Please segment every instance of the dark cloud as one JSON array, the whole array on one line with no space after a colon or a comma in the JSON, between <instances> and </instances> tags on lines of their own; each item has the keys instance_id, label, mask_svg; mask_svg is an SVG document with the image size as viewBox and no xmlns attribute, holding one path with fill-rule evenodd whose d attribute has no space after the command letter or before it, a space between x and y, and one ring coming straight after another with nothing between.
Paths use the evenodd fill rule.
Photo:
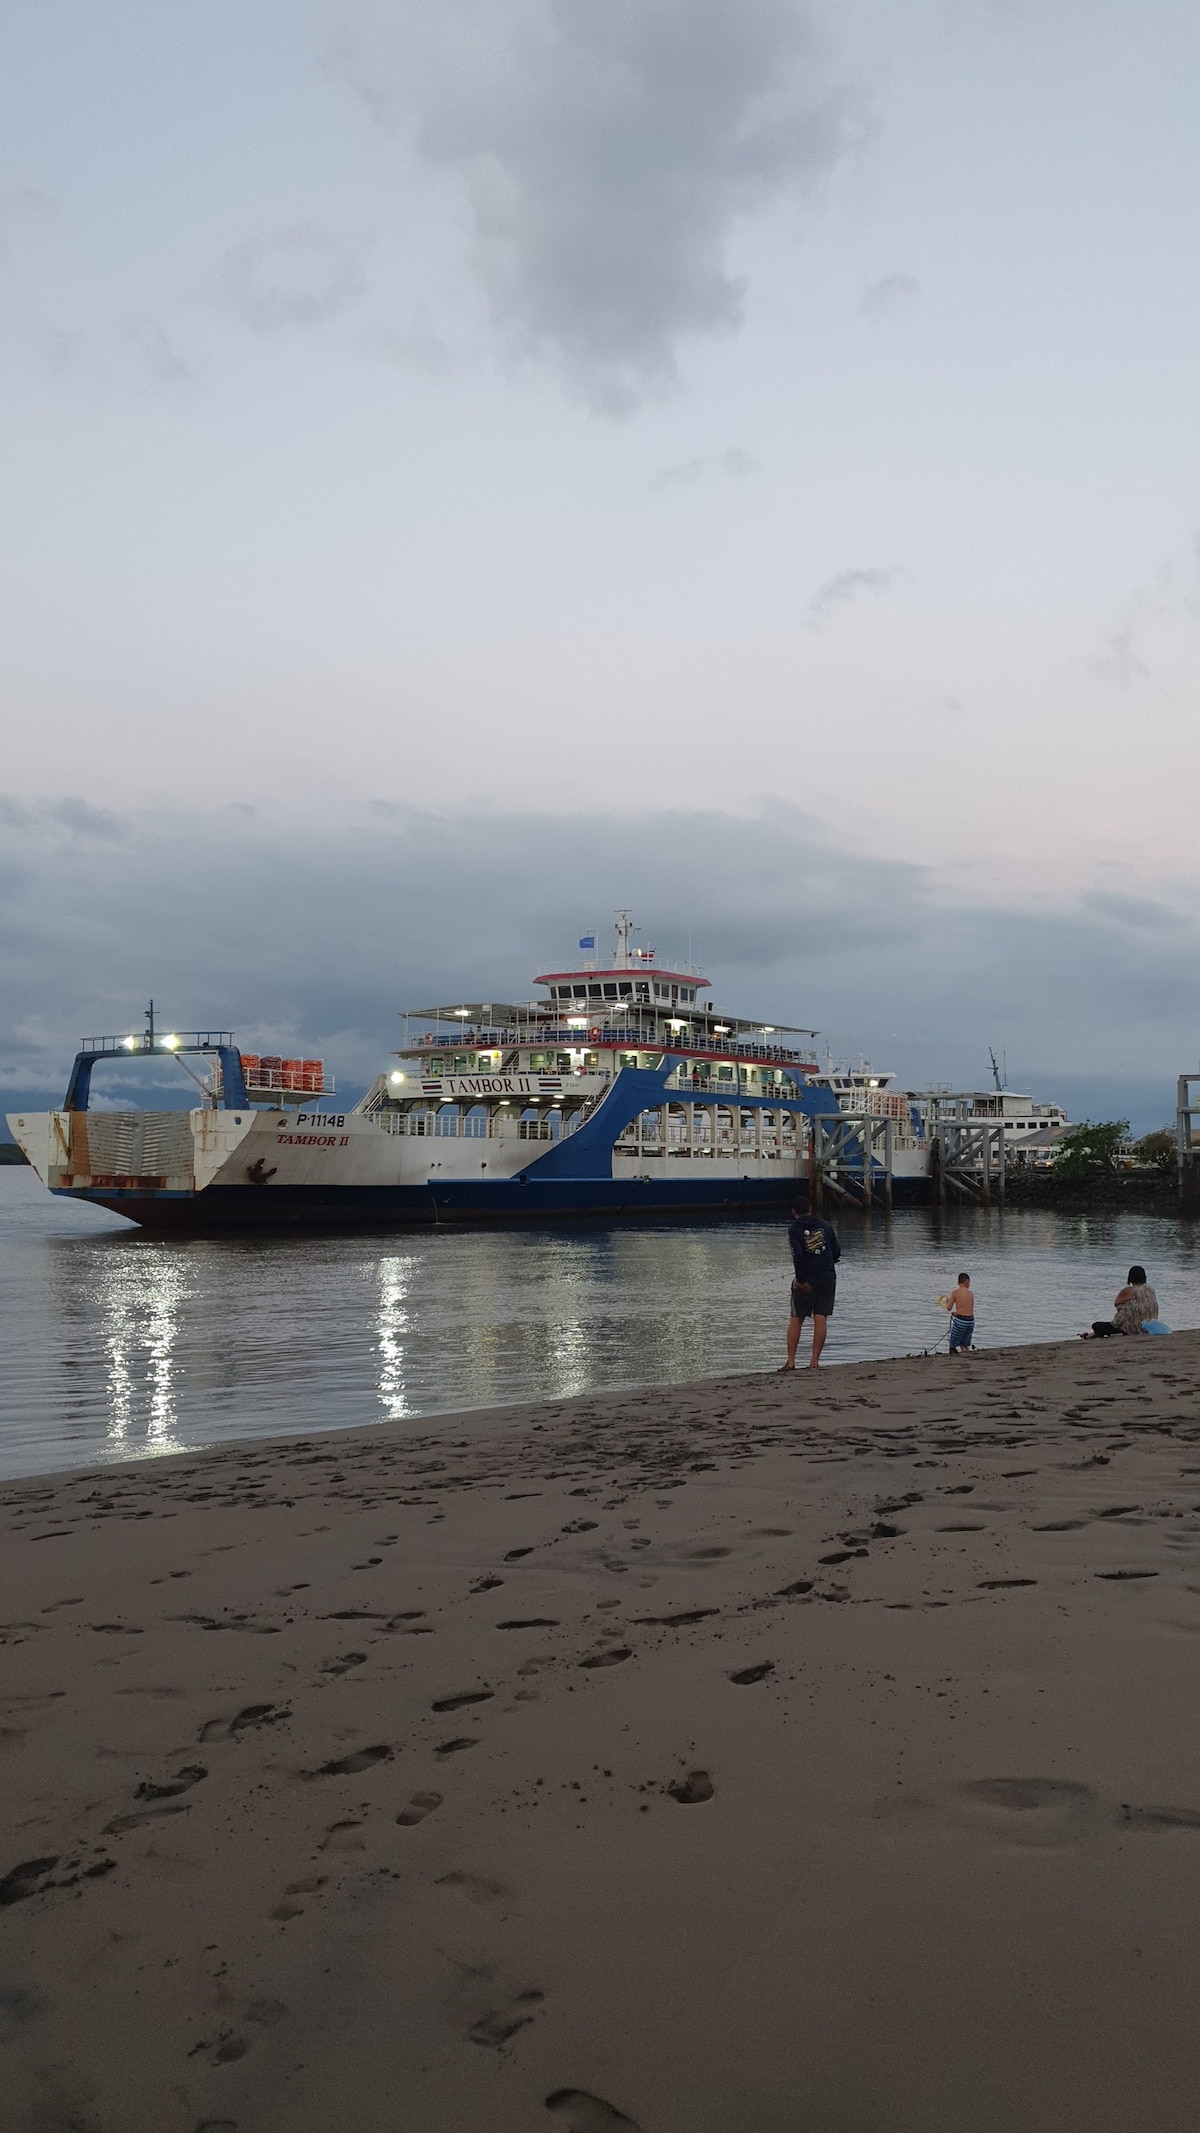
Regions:
<instances>
[{"instance_id":1,"label":"dark cloud","mask_svg":"<svg viewBox=\"0 0 1200 2133\"><path fill-rule=\"evenodd\" d=\"M865 316L872 319L887 319L895 317L912 308L920 297L920 283L909 273L893 272L880 277L869 284L860 298L858 309Z\"/></svg>"},{"instance_id":2,"label":"dark cloud","mask_svg":"<svg viewBox=\"0 0 1200 2133\"><path fill-rule=\"evenodd\" d=\"M1137 683L1150 678L1150 670L1139 651L1133 626L1126 625L1111 635L1102 651L1089 662L1091 671L1097 678L1111 683L1128 691Z\"/></svg>"},{"instance_id":3,"label":"dark cloud","mask_svg":"<svg viewBox=\"0 0 1200 2133\"><path fill-rule=\"evenodd\" d=\"M1125 927L1148 931L1159 931L1177 928L1184 922L1176 911L1159 901L1115 892L1087 892L1081 900L1084 907Z\"/></svg>"},{"instance_id":4,"label":"dark cloud","mask_svg":"<svg viewBox=\"0 0 1200 2133\"><path fill-rule=\"evenodd\" d=\"M188 361L174 348L161 324L152 318L140 316L131 320L124 331L125 342L151 381L168 386L192 385L199 381L200 370Z\"/></svg>"},{"instance_id":5,"label":"dark cloud","mask_svg":"<svg viewBox=\"0 0 1200 2133\"><path fill-rule=\"evenodd\" d=\"M740 447L731 447L712 458L700 457L663 468L653 477L648 486L652 492L657 493L683 486L688 486L712 473L734 479L744 479L760 471L760 463L752 454Z\"/></svg>"},{"instance_id":6,"label":"dark cloud","mask_svg":"<svg viewBox=\"0 0 1200 2133\"><path fill-rule=\"evenodd\" d=\"M345 1092L361 1090L399 1038L398 1010L439 997L529 998L535 971L559 966L593 925L604 942L615 906L628 904L662 957L702 961L721 1008L822 1029L837 1055L860 1051L910 1084L984 1085L988 1044L1007 1052L1010 1082L1044 1097L1087 1084L1089 1110L1155 1125L1169 1108L1175 1075L1194 1055L1200 943L1192 890L1181 884L1176 924L1156 929L1135 898L1026 909L967 905L940 892L923 869L849 850L816 819L779 807L751 821L715 813L640 817L444 816L380 806L352 825L304 831L233 811L120 818L112 835L72 833L77 802L34 811L11 805L0 814L0 1068L5 1105L60 1099L79 1034L134 1028L151 993L166 1024L233 1026L246 1047L325 1055Z\"/></svg>"},{"instance_id":7,"label":"dark cloud","mask_svg":"<svg viewBox=\"0 0 1200 2133\"><path fill-rule=\"evenodd\" d=\"M740 220L779 196L810 194L862 134L861 111L845 89L831 85L828 54L809 0L624 0L438 0L360 0L332 61L384 124L411 123L423 154L462 180L471 211L476 266L495 322L518 350L550 362L593 407L618 414L674 383L680 341L735 330L742 322L747 286L730 267L730 240Z\"/></svg>"},{"instance_id":8,"label":"dark cloud","mask_svg":"<svg viewBox=\"0 0 1200 2133\"><path fill-rule=\"evenodd\" d=\"M215 282L220 303L249 328L264 333L292 331L325 323L344 313L363 295L366 285L362 265L354 251L341 240L303 223L263 238L248 238L232 246L223 259Z\"/></svg>"},{"instance_id":9,"label":"dark cloud","mask_svg":"<svg viewBox=\"0 0 1200 2133\"><path fill-rule=\"evenodd\" d=\"M871 567L849 569L836 575L820 587L809 600L807 612L809 628L819 629L842 609L864 597L883 593L906 574L898 568Z\"/></svg>"}]
</instances>

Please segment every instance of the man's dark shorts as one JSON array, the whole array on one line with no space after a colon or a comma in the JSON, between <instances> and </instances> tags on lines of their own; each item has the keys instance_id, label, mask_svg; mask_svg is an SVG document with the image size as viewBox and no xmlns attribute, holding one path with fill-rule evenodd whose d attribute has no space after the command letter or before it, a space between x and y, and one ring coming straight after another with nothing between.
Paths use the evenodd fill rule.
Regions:
<instances>
[{"instance_id":1,"label":"man's dark shorts","mask_svg":"<svg viewBox=\"0 0 1200 2133\"><path fill-rule=\"evenodd\" d=\"M835 1299L836 1279L806 1288L793 1280L790 1297L790 1316L802 1320L809 1315L827 1317L833 1314Z\"/></svg>"}]
</instances>

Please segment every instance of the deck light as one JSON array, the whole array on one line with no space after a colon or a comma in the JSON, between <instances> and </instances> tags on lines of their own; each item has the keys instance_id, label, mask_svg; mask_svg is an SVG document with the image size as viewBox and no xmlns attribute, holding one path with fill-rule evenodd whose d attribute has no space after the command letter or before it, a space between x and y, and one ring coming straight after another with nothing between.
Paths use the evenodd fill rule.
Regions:
<instances>
[{"instance_id":1,"label":"deck light","mask_svg":"<svg viewBox=\"0 0 1200 2133\"><path fill-rule=\"evenodd\" d=\"M725 1034L729 1033L730 1025L713 1025L714 1034Z\"/></svg>"},{"instance_id":2,"label":"deck light","mask_svg":"<svg viewBox=\"0 0 1200 2133\"><path fill-rule=\"evenodd\" d=\"M465 1020L469 1019L469 1010L465 1008L452 1011L456 1017Z\"/></svg>"},{"instance_id":3,"label":"deck light","mask_svg":"<svg viewBox=\"0 0 1200 2133\"><path fill-rule=\"evenodd\" d=\"M137 1040L135 1036L129 1035L123 1041L123 1047L128 1051L134 1051L137 1047Z\"/></svg>"},{"instance_id":4,"label":"deck light","mask_svg":"<svg viewBox=\"0 0 1200 2133\"><path fill-rule=\"evenodd\" d=\"M401 1084L405 1079L404 1072L396 1071L391 1073L390 1080L393 1084Z\"/></svg>"},{"instance_id":5,"label":"deck light","mask_svg":"<svg viewBox=\"0 0 1200 2133\"><path fill-rule=\"evenodd\" d=\"M177 1035L172 1034L167 1036L162 1040L164 1048L173 1052L179 1048L180 1040Z\"/></svg>"}]
</instances>

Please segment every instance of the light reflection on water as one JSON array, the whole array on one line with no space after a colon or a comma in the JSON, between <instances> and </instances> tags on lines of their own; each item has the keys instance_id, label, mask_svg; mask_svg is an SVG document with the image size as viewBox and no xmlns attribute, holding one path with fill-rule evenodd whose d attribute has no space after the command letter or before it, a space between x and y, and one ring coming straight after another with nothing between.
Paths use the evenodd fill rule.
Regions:
<instances>
[{"instance_id":1,"label":"light reflection on water","mask_svg":"<svg viewBox=\"0 0 1200 2133\"><path fill-rule=\"evenodd\" d=\"M97 1211L50 1198L27 1169L0 1169L0 1473L86 1466L249 1436L416 1420L439 1412L773 1367L781 1358L790 1270L781 1222L712 1225L273 1240L155 1242ZM931 1349L947 1331L935 1299L965 1265L977 1289L981 1346L1061 1337L1104 1315L1131 1259L1145 1262L1170 1324L1200 1324L1200 1227L1157 1216L1068 1218L1040 1211L970 1209L841 1222L844 1254L829 1361Z\"/></svg>"}]
</instances>

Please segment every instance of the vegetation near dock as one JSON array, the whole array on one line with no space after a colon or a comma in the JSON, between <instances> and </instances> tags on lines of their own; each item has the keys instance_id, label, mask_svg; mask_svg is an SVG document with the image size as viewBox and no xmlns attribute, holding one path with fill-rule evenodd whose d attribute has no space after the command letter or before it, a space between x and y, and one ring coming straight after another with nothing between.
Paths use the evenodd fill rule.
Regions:
<instances>
[{"instance_id":1,"label":"vegetation near dock","mask_svg":"<svg viewBox=\"0 0 1200 2133\"><path fill-rule=\"evenodd\" d=\"M1055 1208L1064 1211L1099 1208L1172 1211L1178 1200L1178 1162L1174 1133L1168 1128L1158 1129L1129 1145L1127 1119L1104 1122L1084 1121L1063 1134L1053 1165L1025 1168L1014 1165L1006 1175L1006 1196L1010 1203Z\"/></svg>"}]
</instances>

